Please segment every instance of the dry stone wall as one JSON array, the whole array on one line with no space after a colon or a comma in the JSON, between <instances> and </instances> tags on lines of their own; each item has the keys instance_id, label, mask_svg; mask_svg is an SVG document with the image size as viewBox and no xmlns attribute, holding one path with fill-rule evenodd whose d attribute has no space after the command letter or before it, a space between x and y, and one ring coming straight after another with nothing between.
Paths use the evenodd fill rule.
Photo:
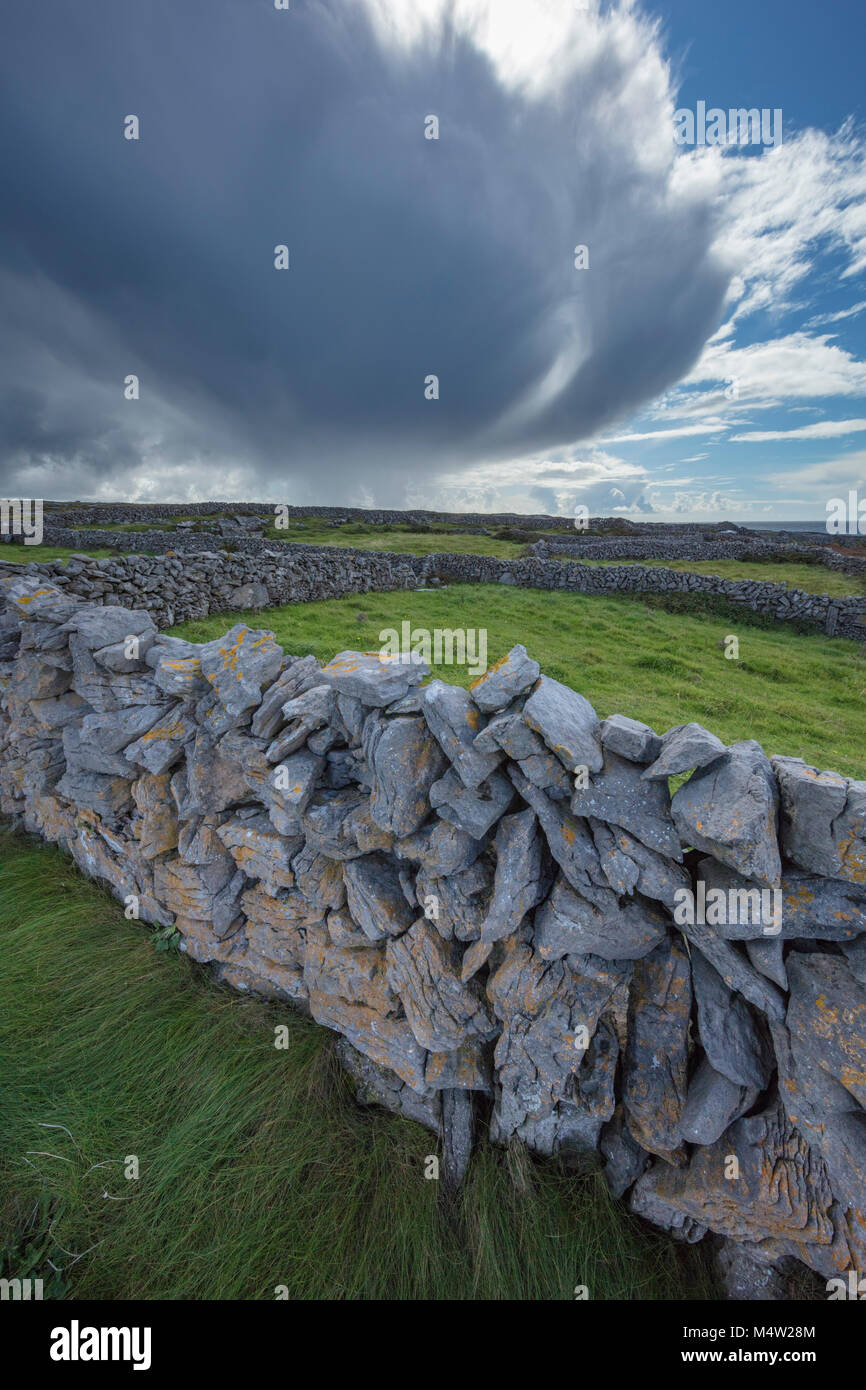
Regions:
<instances>
[{"instance_id":1,"label":"dry stone wall","mask_svg":"<svg viewBox=\"0 0 866 1390\"><path fill-rule=\"evenodd\" d=\"M791 588L771 581L727 580L716 576L638 565L580 565L535 556L509 562L482 555L450 553L421 556L383 553L328 546L278 545L252 537L239 537L232 551L201 551L201 537L149 532L124 537L132 553L96 559L81 553L68 563L28 564L27 572L41 574L68 592L103 602L149 608L160 627L215 613L258 608L373 591L383 592L444 583L490 583L592 594L673 594L709 597L770 618L773 622L798 622L833 636L863 641L866 597L841 599ZM116 532L73 532L63 543L101 548L116 543ZM19 568L0 560L0 575Z\"/></svg>"},{"instance_id":2,"label":"dry stone wall","mask_svg":"<svg viewBox=\"0 0 866 1390\"><path fill-rule=\"evenodd\" d=\"M362 1094L442 1132L447 1178L458 1180L469 1158L475 1117L484 1113L496 1143L521 1141L540 1154L598 1155L611 1187L637 1214L691 1242L715 1232L735 1269L767 1272L795 1257L825 1279L866 1270L866 784L766 753L749 739L729 747L695 723L658 733L619 714L600 721L586 698L546 676L520 645L467 691L427 678L426 666L345 651L326 664L284 653L270 632L237 624L223 638L198 645L162 634L146 610L100 604L19 570L0 579L0 812L67 850L83 871L110 884L132 915L177 928L186 951L234 986L294 1005L340 1035L339 1049ZM669 779L691 774L672 797Z\"/></svg>"}]
</instances>

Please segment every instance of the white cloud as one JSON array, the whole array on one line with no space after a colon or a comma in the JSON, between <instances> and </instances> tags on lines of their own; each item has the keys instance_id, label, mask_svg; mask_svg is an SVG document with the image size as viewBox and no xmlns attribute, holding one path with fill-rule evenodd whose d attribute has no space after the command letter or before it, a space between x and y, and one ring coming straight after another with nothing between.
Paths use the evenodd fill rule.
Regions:
<instances>
[{"instance_id":1,"label":"white cloud","mask_svg":"<svg viewBox=\"0 0 866 1390\"><path fill-rule=\"evenodd\" d=\"M712 421L701 424L651 431L626 433L621 435L609 436L598 441L600 445L640 442L658 442L677 438L719 433L728 428L728 422Z\"/></svg>"},{"instance_id":2,"label":"white cloud","mask_svg":"<svg viewBox=\"0 0 866 1390\"><path fill-rule=\"evenodd\" d=\"M859 315L866 309L866 301L860 301L849 308L831 313L819 314L810 319L805 326L809 328L824 326L843 321Z\"/></svg>"},{"instance_id":3,"label":"white cloud","mask_svg":"<svg viewBox=\"0 0 866 1390\"><path fill-rule=\"evenodd\" d=\"M748 432L731 436L731 442L766 442L787 440L832 438L860 432L866 430L866 418L836 421L823 421L789 430L761 431Z\"/></svg>"},{"instance_id":4,"label":"white cloud","mask_svg":"<svg viewBox=\"0 0 866 1390\"><path fill-rule=\"evenodd\" d=\"M751 406L768 397L779 400L866 394L866 365L833 342L832 335L815 336L801 331L740 348L718 343L709 344L696 365L684 379L686 383L698 385L711 381L735 380L739 393L739 403Z\"/></svg>"}]
</instances>

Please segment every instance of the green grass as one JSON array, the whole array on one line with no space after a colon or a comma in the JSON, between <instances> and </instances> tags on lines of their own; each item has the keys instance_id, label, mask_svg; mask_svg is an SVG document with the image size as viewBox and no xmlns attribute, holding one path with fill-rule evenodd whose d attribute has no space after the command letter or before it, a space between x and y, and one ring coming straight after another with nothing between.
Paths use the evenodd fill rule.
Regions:
<instances>
[{"instance_id":1,"label":"green grass","mask_svg":"<svg viewBox=\"0 0 866 1390\"><path fill-rule=\"evenodd\" d=\"M798 588L810 593L827 594L833 597L862 597L866 590L864 579L827 569L823 566L792 562L762 562L725 559L702 561L673 561L657 560L635 561L587 561L583 563L596 565L621 564L633 565L637 564L699 574L713 575L732 580L752 580L762 582L785 583L790 588Z\"/></svg>"},{"instance_id":2,"label":"green grass","mask_svg":"<svg viewBox=\"0 0 866 1390\"><path fill-rule=\"evenodd\" d=\"M284 543L324 545L397 553L422 555L441 552L474 553L506 559L519 558L525 549L525 543L512 540L451 530L446 523L433 523L425 529L351 522L332 528L318 518L292 520L288 529L278 529L273 525L266 527L264 534L267 539ZM195 533L206 539L211 536L210 544L231 545L231 537L221 537L200 523L200 519L178 517L168 520L150 523L112 523L82 527L81 530L101 530L122 533L142 533L155 529L168 531L176 529L179 520L196 520Z\"/></svg>"},{"instance_id":3,"label":"green grass","mask_svg":"<svg viewBox=\"0 0 866 1390\"><path fill-rule=\"evenodd\" d=\"M107 557L115 553L109 549L62 547L44 545L36 546L18 546L9 545L0 548L0 559L23 564L34 561L45 562L58 560L66 562L72 554L85 554L94 559Z\"/></svg>"},{"instance_id":4,"label":"green grass","mask_svg":"<svg viewBox=\"0 0 866 1390\"><path fill-rule=\"evenodd\" d=\"M866 776L866 663L856 642L801 634L787 627L751 625L745 617L681 611L673 612L639 599L503 588L498 585L462 585L437 591L376 594L270 609L264 613L224 614L176 626L171 632L200 642L225 633L240 617L254 627L270 627L287 652L328 660L341 649L377 650L381 631L409 620L415 627L487 629L487 661L493 665L516 641L524 644L546 673L586 695L602 718L616 711L644 721L661 732L674 725L697 720L727 742L756 738L767 752L799 756L820 767L859 777ZM473 678L463 667L444 666L434 673L451 683L469 685ZM723 644L729 633L739 638L739 660L726 660Z\"/></svg>"},{"instance_id":5,"label":"green grass","mask_svg":"<svg viewBox=\"0 0 866 1390\"><path fill-rule=\"evenodd\" d=\"M364 523L352 523L333 528L319 524L313 519L306 522L293 522L288 531L278 531L268 527L267 536L297 544L304 543L336 546L404 554L426 555L436 553L478 554L503 559L518 559L525 551L525 544L497 537L448 530L445 526L435 525L425 532L397 527L375 526Z\"/></svg>"},{"instance_id":6,"label":"green grass","mask_svg":"<svg viewBox=\"0 0 866 1390\"><path fill-rule=\"evenodd\" d=\"M462 1195L452 1205L423 1174L424 1158L437 1147L433 1135L408 1121L357 1107L333 1053L333 1034L285 1010L218 987L204 970L173 951L158 952L147 927L127 921L107 892L85 880L57 849L4 831L0 837L0 1039L4 1089L0 1147L0 1272L7 1277L44 1277L53 1296L104 1299L270 1299L280 1284L296 1299L572 1299L575 1285L586 1284L592 1299L701 1299L714 1297L705 1251L682 1247L644 1226L611 1200L597 1172L578 1176L481 1143ZM289 1027L289 1050L273 1047L276 1024ZM139 1161L138 1181L124 1178L124 1162L133 1154Z\"/></svg>"}]
</instances>

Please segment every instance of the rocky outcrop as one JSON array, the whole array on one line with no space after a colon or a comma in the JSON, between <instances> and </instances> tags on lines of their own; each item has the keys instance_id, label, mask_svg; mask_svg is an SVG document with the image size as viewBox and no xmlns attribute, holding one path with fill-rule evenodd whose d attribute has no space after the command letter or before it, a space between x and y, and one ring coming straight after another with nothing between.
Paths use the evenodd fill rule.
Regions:
<instances>
[{"instance_id":1,"label":"rocky outcrop","mask_svg":"<svg viewBox=\"0 0 866 1390\"><path fill-rule=\"evenodd\" d=\"M600 721L587 699L544 675L519 646L467 692L433 681L419 663L343 651L323 668L311 657L286 656L269 631L237 622L224 638L199 645L160 635L155 615L115 603L95 605L73 587L18 568L0 578L0 812L65 848L83 871L111 885L133 917L178 928L185 950L233 986L293 1005L341 1036L339 1051L366 1102L385 1104L442 1133L446 1182L457 1182L468 1164L480 1096L495 1140L574 1160L598 1153L613 1191L639 1215L687 1240L723 1237L735 1287L769 1291L792 1256L825 1278L864 1268L866 1207L866 785L782 756L770 760L753 740L728 746L695 724L660 733L619 714ZM668 778L689 776L671 798Z\"/></svg>"}]
</instances>

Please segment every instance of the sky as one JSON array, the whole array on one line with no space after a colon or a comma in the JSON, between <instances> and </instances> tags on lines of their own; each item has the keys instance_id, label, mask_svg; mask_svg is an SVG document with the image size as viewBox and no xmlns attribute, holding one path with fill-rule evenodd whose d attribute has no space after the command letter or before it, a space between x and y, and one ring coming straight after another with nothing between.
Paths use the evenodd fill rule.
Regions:
<instances>
[{"instance_id":1,"label":"sky","mask_svg":"<svg viewBox=\"0 0 866 1390\"><path fill-rule=\"evenodd\" d=\"M866 12L861 0L833 0L818 11L804 0L614 3L597 0L182 0L4 0L0 22L0 323L0 493L8 497L185 502L211 499L574 515L575 508L652 520L820 521L831 498L866 492L866 116L862 73ZM767 112L763 128L738 144L730 113L741 108ZM700 143L701 109L709 114L709 143Z\"/></svg>"}]
</instances>

